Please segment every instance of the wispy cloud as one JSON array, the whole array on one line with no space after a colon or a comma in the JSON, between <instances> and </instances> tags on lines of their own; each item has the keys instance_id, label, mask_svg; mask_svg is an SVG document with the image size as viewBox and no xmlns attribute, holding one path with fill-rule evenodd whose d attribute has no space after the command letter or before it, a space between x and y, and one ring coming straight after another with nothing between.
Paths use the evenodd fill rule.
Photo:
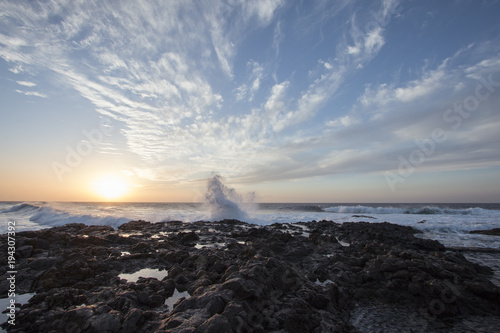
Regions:
<instances>
[{"instance_id":1,"label":"wispy cloud","mask_svg":"<svg viewBox=\"0 0 500 333\"><path fill-rule=\"evenodd\" d=\"M349 113L327 122L323 131L292 136L285 140L285 144L274 150L267 163L248 172L241 178L247 182L254 182L258 180L295 179L337 174L364 173L380 174L382 178L384 171L398 169L401 157L408 159L413 150L419 149L418 143L432 140L433 131L437 129L443 132L447 139L443 142L433 143L435 151L415 172L432 172L484 168L500 165L500 151L497 146L500 141L500 116L494 108L500 101L500 66L498 55L485 55L476 63L463 63L464 59L469 59L471 52L475 53L483 47L479 45L468 50L469 54L458 52L434 68L424 68L419 78L397 83L390 82L367 88ZM479 86L482 93L491 92L486 100L479 103L477 110L463 114L453 113L461 121L447 119L444 113L462 103L476 93ZM490 79L494 82L487 87L483 84ZM454 88L460 82L463 87L458 90Z\"/></svg>"},{"instance_id":2,"label":"wispy cloud","mask_svg":"<svg viewBox=\"0 0 500 333\"><path fill-rule=\"evenodd\" d=\"M135 1L113 4L106 2L98 4L61 1L41 10L36 3L26 6L11 4L4 7L4 17L14 17L25 29L10 31L11 35L0 35L2 57L18 66L41 66L51 70L95 105L97 111L122 123L121 133L125 136L128 149L151 167L164 171L154 173L164 175L182 169L186 178L199 172L225 169L232 174L237 174L253 164L249 156L260 154L266 155L280 144L276 134L288 128L313 118L338 89L350 69L343 65L334 67L330 62L324 61L319 68L318 75L295 99L289 90L294 81L284 80L268 89L268 98L255 108L229 116L221 115L219 111L224 107L225 98L213 88L211 76L223 73L230 81L234 78L233 61L245 33L271 24L277 12L285 3L280 0L264 0L236 3L234 7L221 3L162 3ZM265 72L264 65L250 59L248 63L248 79L234 91L236 101L253 101L255 94L261 90ZM367 47L373 55L380 47L383 30L367 37ZM275 22L273 44L277 52L283 37L281 23ZM31 52L22 48L27 45L34 45ZM336 13L347 4L336 7ZM324 15L324 11L318 10L316 15Z\"/></svg>"},{"instance_id":3,"label":"wispy cloud","mask_svg":"<svg viewBox=\"0 0 500 333\"><path fill-rule=\"evenodd\" d=\"M28 91L16 90L16 92L27 96L33 96L42 98L46 98L49 97L45 94L33 91Z\"/></svg>"},{"instance_id":4,"label":"wispy cloud","mask_svg":"<svg viewBox=\"0 0 500 333\"><path fill-rule=\"evenodd\" d=\"M18 83L20 85L28 87L32 87L36 86L36 84L32 82L24 81L16 81L16 83Z\"/></svg>"},{"instance_id":5,"label":"wispy cloud","mask_svg":"<svg viewBox=\"0 0 500 333\"><path fill-rule=\"evenodd\" d=\"M264 76L264 69L262 65L251 59L247 64L247 68L251 71L248 79L246 83L244 83L234 90L235 97L238 102L243 100L251 102L253 100L255 93L259 90L261 86L261 82Z\"/></svg>"},{"instance_id":6,"label":"wispy cloud","mask_svg":"<svg viewBox=\"0 0 500 333\"><path fill-rule=\"evenodd\" d=\"M275 57L278 57L280 49L280 44L282 41L284 37L281 26L282 22L278 21L275 26L273 37L273 43L272 45L275 51Z\"/></svg>"},{"instance_id":7,"label":"wispy cloud","mask_svg":"<svg viewBox=\"0 0 500 333\"><path fill-rule=\"evenodd\" d=\"M288 23L279 14L289 6L280 0L218 2L126 1L77 2L60 0L41 5L37 2L10 2L1 4L0 22L16 22L0 33L0 57L9 62L13 73L21 74L32 68L41 68L56 74L61 83L74 89L93 104L100 115L113 119L119 128L115 135L123 136L126 144L122 149L136 158L131 169L142 177L156 180L184 180L201 177L214 170L247 181L256 181L308 177L345 172L382 172L393 167L398 155L412 149L415 139L425 139L431 130L443 123L442 114L445 109L474 90L478 77L500 69L500 58L481 54L481 45L472 46L460 54L475 52L476 62L464 63L457 54L430 69L422 67L421 74L404 81L376 81L363 87L358 95L352 88L354 107L342 109L332 102L341 94L348 95L340 88L366 66L389 44L387 33L397 16L398 1L383 0L369 11L363 11L350 1L334 2L316 1L306 16ZM486 134L497 137L494 130L500 119L484 103L478 113L490 116L467 119L462 131L449 132L449 141L441 146L444 154L435 156L425 167L432 168L473 165L488 165L498 160L497 151L487 141ZM278 70L291 49L287 43L294 33L307 35L340 13L350 22L326 52L310 63L298 63L288 72ZM264 46L272 49L272 54L261 59L246 55L240 47L246 36L260 29L271 33ZM459 145L475 156L474 163L459 155ZM47 95L31 91L17 90L22 94L43 97ZM19 80L17 84L29 88L37 86L32 82ZM107 151L116 153L118 147L106 146ZM311 72L310 76L300 77L299 71ZM242 72L234 69L235 63L241 63ZM489 101L499 96L496 91Z\"/></svg>"}]
</instances>

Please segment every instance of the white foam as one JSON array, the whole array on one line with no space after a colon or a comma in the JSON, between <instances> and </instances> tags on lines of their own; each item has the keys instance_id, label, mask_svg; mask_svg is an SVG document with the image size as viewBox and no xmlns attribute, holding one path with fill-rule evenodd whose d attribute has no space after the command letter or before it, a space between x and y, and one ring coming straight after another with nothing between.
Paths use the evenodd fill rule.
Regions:
<instances>
[{"instance_id":1,"label":"white foam","mask_svg":"<svg viewBox=\"0 0 500 333\"><path fill-rule=\"evenodd\" d=\"M206 208L208 213L208 219L214 221L226 219L235 219L244 221L249 219L249 216L245 208L241 195L236 192L235 189L227 187L222 181L222 177L219 175L214 175L208 182L207 191L205 197Z\"/></svg>"},{"instance_id":2,"label":"white foam","mask_svg":"<svg viewBox=\"0 0 500 333\"><path fill-rule=\"evenodd\" d=\"M363 221L373 223L389 222L413 227L424 232L425 237L436 239L447 245L457 245L462 242L466 246L481 246L498 248L498 237L482 235L470 235L470 231L474 230L498 228L500 217L500 205L485 205L480 208L473 205L420 205L416 204L400 205L365 205L347 204L343 205L279 204L260 205L259 210L254 210L252 204L247 204L235 190L224 185L220 176L212 178L207 189L207 199L205 204L189 203L135 203L119 204L97 203L46 203L40 202L18 203L0 203L0 233L6 233L9 221L16 221L16 232L27 230L34 230L76 222L89 225L96 224L116 226L131 220L143 220L152 222L178 220L182 221L215 220L234 218L260 225L269 225L275 223L286 223L302 228L304 232L309 231L296 222L331 220L339 223ZM161 231L156 237L169 234L169 232ZM376 218L368 219L361 215L368 215ZM236 226L243 229L247 226ZM425 223L417 223L424 219Z\"/></svg>"},{"instance_id":3,"label":"white foam","mask_svg":"<svg viewBox=\"0 0 500 333\"><path fill-rule=\"evenodd\" d=\"M110 216L95 216L86 214L82 215L77 214L75 215L64 211L60 211L49 207L40 207L35 214L30 217L30 221L35 222L40 225L58 226L70 223L83 223L89 225L108 225L116 227L129 221L129 219Z\"/></svg>"}]
</instances>

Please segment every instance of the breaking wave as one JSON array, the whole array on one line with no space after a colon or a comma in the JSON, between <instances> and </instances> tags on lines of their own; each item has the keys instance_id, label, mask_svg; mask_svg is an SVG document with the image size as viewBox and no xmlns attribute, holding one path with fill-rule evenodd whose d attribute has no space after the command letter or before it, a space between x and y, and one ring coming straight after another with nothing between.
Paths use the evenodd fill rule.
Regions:
<instances>
[{"instance_id":1,"label":"breaking wave","mask_svg":"<svg viewBox=\"0 0 500 333\"><path fill-rule=\"evenodd\" d=\"M302 211L303 212L325 212L325 211L321 206L317 205L293 205L289 206L285 206L280 208L282 210Z\"/></svg>"},{"instance_id":2,"label":"breaking wave","mask_svg":"<svg viewBox=\"0 0 500 333\"><path fill-rule=\"evenodd\" d=\"M243 198L232 188L227 187L223 182L221 175L215 175L209 179L205 199L206 208L208 212L208 219L212 221L217 221L225 219L235 219L243 221L248 220L249 216L246 209L244 207Z\"/></svg>"},{"instance_id":3,"label":"breaking wave","mask_svg":"<svg viewBox=\"0 0 500 333\"><path fill-rule=\"evenodd\" d=\"M336 206L324 208L324 212L355 214L406 214L429 215L438 215L442 214L451 215L484 215L493 211L477 207L463 208L459 209L453 208L444 208L433 206L427 206L407 208L401 207L374 207L357 205L359 206Z\"/></svg>"},{"instance_id":4,"label":"breaking wave","mask_svg":"<svg viewBox=\"0 0 500 333\"><path fill-rule=\"evenodd\" d=\"M4 214L5 213L23 212L27 212L31 211L31 212L35 211L40 208L40 206L36 206L32 204L24 203L20 204L18 204L6 209L2 210L0 213Z\"/></svg>"},{"instance_id":5,"label":"breaking wave","mask_svg":"<svg viewBox=\"0 0 500 333\"><path fill-rule=\"evenodd\" d=\"M39 205L30 203L21 203L1 211L0 214L4 215L9 215L9 213L15 213L16 216L24 216L28 220L40 226L49 227L59 226L70 223L82 223L88 225L108 225L116 227L131 220L129 219L121 217L105 216L98 216L87 214L75 214L63 211L47 206L43 203Z\"/></svg>"}]
</instances>

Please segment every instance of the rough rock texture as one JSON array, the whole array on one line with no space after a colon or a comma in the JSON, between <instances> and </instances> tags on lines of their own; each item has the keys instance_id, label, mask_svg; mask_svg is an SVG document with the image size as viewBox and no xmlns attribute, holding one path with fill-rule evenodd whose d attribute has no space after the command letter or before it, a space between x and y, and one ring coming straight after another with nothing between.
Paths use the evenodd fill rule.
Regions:
<instances>
[{"instance_id":1,"label":"rough rock texture","mask_svg":"<svg viewBox=\"0 0 500 333\"><path fill-rule=\"evenodd\" d=\"M469 232L472 234L480 234L491 235L500 236L500 228L492 228L494 229L486 230L475 230Z\"/></svg>"},{"instance_id":2,"label":"rough rock texture","mask_svg":"<svg viewBox=\"0 0 500 333\"><path fill-rule=\"evenodd\" d=\"M234 220L185 223L177 221L158 223L139 221L128 222L114 231L111 227L74 224L37 231L17 233L17 293L36 292L35 296L17 312L16 326L4 325L11 332L343 332L378 331L366 325L367 316L383 309L400 309L402 329L408 325L406 311L412 316L414 332L443 332L477 321L484 324L500 315L500 289L489 281L492 269L467 261L462 254L447 250L439 242L415 237L416 229L387 223L335 223L328 221L257 226ZM162 279L143 277L134 282L119 278L119 274L135 272L144 268L168 270L168 275ZM6 268L0 266L0 293L6 295L8 288ZM165 304L175 293L189 292L171 307ZM0 237L0 251L4 259L7 255L6 236ZM378 321L390 320L390 315L377 316Z\"/></svg>"}]
</instances>

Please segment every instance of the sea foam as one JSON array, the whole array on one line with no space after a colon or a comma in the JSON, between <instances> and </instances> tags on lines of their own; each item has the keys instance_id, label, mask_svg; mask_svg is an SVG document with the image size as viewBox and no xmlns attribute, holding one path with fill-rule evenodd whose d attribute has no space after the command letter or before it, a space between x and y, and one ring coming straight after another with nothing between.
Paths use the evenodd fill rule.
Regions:
<instances>
[{"instance_id":1,"label":"sea foam","mask_svg":"<svg viewBox=\"0 0 500 333\"><path fill-rule=\"evenodd\" d=\"M248 204L246 208L242 196L235 191L235 189L229 187L224 184L221 176L216 174L209 179L208 182L207 191L205 197L205 203L208 216L208 220L215 221L226 219L235 219L244 221L249 219L248 208Z\"/></svg>"},{"instance_id":2,"label":"sea foam","mask_svg":"<svg viewBox=\"0 0 500 333\"><path fill-rule=\"evenodd\" d=\"M16 221L16 231L35 229L47 227L61 226L70 223L81 223L89 225L108 225L116 227L129 221L127 218L111 216L98 216L87 214L83 214L73 213L55 208L46 202L40 203L24 203L16 204L0 211L0 221ZM0 233L6 232L6 223L0 227Z\"/></svg>"}]
</instances>

